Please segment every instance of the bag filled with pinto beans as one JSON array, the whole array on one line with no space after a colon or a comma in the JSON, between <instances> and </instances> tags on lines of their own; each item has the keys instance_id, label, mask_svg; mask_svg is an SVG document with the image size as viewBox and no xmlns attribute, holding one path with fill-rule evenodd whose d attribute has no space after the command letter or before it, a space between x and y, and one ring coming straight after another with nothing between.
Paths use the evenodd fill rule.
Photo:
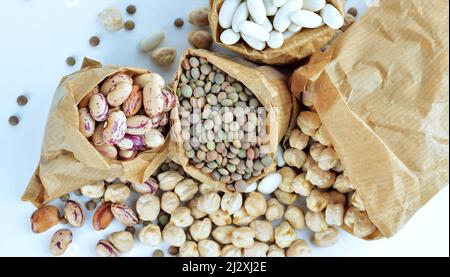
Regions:
<instances>
[{"instance_id":1,"label":"bag filled with pinto beans","mask_svg":"<svg viewBox=\"0 0 450 277\"><path fill-rule=\"evenodd\" d=\"M365 239L372 239L383 236L390 237L397 233L412 216L449 182L449 28L448 24L449 4L444 0L420 1L396 1L380 0L378 6L372 7L324 53L316 53L307 65L296 70L291 79L291 90L297 98L301 99L303 90L314 94L314 107L329 135L348 177L364 203L369 218L381 233Z\"/></svg>"},{"instance_id":2,"label":"bag filled with pinto beans","mask_svg":"<svg viewBox=\"0 0 450 277\"><path fill-rule=\"evenodd\" d=\"M252 61L263 64L278 65L292 64L298 62L302 59L308 57L315 52L319 50L334 38L335 31L327 26L323 26L315 29L305 29L288 38L284 43L283 46L277 49L272 49L268 47L261 51L256 50L247 45L242 39L237 43L233 45L226 45L220 41L220 36L223 30L223 29L219 24L219 13L224 0L210 0L210 5L211 9L209 19L213 39L218 45L241 55ZM328 2L334 6L344 15L344 2L341 0L328 0Z\"/></svg>"},{"instance_id":3,"label":"bag filled with pinto beans","mask_svg":"<svg viewBox=\"0 0 450 277\"><path fill-rule=\"evenodd\" d=\"M22 197L23 201L29 201L38 206L48 202L60 196L78 189L82 186L106 179L122 177L132 182L139 183L145 182L167 157L169 143L170 117L169 111L175 103L174 95L163 89L164 81L159 75L151 73L145 69L113 66L103 66L97 62L85 58L81 70L63 78L55 92L46 127L39 164ZM146 101L157 101L152 105L146 105Z\"/></svg>"}]
</instances>

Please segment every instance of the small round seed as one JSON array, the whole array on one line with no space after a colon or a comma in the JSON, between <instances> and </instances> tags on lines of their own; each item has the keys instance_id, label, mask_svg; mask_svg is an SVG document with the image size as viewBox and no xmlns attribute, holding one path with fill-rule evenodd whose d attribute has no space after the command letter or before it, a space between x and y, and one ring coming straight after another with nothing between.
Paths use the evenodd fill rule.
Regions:
<instances>
[{"instance_id":1,"label":"small round seed","mask_svg":"<svg viewBox=\"0 0 450 277\"><path fill-rule=\"evenodd\" d=\"M89 44L93 47L95 47L99 45L100 44L100 40L99 37L95 36L92 36L89 40Z\"/></svg>"},{"instance_id":2,"label":"small round seed","mask_svg":"<svg viewBox=\"0 0 450 277\"><path fill-rule=\"evenodd\" d=\"M97 204L94 200L90 200L88 201L87 201L85 205L86 205L87 210L91 211L95 210L95 209L97 205Z\"/></svg>"},{"instance_id":3,"label":"small round seed","mask_svg":"<svg viewBox=\"0 0 450 277\"><path fill-rule=\"evenodd\" d=\"M158 249L154 251L152 255L154 256L152 257L164 257L164 252L162 250Z\"/></svg>"},{"instance_id":4,"label":"small round seed","mask_svg":"<svg viewBox=\"0 0 450 277\"><path fill-rule=\"evenodd\" d=\"M126 9L127 13L130 15L131 15L135 14L136 10L136 6L134 5L128 5Z\"/></svg>"},{"instance_id":5,"label":"small round seed","mask_svg":"<svg viewBox=\"0 0 450 277\"><path fill-rule=\"evenodd\" d=\"M70 66L74 66L76 63L76 59L73 57L68 57L66 60L66 64Z\"/></svg>"},{"instance_id":6,"label":"small round seed","mask_svg":"<svg viewBox=\"0 0 450 277\"><path fill-rule=\"evenodd\" d=\"M60 200L65 202L69 200L70 200L70 194L66 194L62 196L61 195Z\"/></svg>"},{"instance_id":7,"label":"small round seed","mask_svg":"<svg viewBox=\"0 0 450 277\"><path fill-rule=\"evenodd\" d=\"M60 224L65 225L69 224L68 223L68 220L63 216L59 219Z\"/></svg>"},{"instance_id":8,"label":"small round seed","mask_svg":"<svg viewBox=\"0 0 450 277\"><path fill-rule=\"evenodd\" d=\"M17 99L17 104L20 106L25 106L28 102L28 98L26 96L22 95L20 95Z\"/></svg>"},{"instance_id":9,"label":"small round seed","mask_svg":"<svg viewBox=\"0 0 450 277\"><path fill-rule=\"evenodd\" d=\"M135 24L134 21L130 20L129 20L125 22L124 27L126 30L130 31L134 29L135 28Z\"/></svg>"},{"instance_id":10,"label":"small round seed","mask_svg":"<svg viewBox=\"0 0 450 277\"><path fill-rule=\"evenodd\" d=\"M174 22L174 24L177 28L181 28L184 24L184 20L181 18L176 18Z\"/></svg>"},{"instance_id":11,"label":"small round seed","mask_svg":"<svg viewBox=\"0 0 450 277\"><path fill-rule=\"evenodd\" d=\"M162 214L164 215L159 216L158 219L159 224L161 224L163 226L167 225L169 221L170 220L168 215Z\"/></svg>"},{"instance_id":12,"label":"small round seed","mask_svg":"<svg viewBox=\"0 0 450 277\"><path fill-rule=\"evenodd\" d=\"M178 255L179 251L179 248L178 247L170 246L168 249L169 254L174 256Z\"/></svg>"},{"instance_id":13,"label":"small round seed","mask_svg":"<svg viewBox=\"0 0 450 277\"><path fill-rule=\"evenodd\" d=\"M270 164L271 166L273 161L271 157L267 156L265 156L265 157L261 159L262 164L266 167L270 166Z\"/></svg>"},{"instance_id":14,"label":"small round seed","mask_svg":"<svg viewBox=\"0 0 450 277\"><path fill-rule=\"evenodd\" d=\"M135 228L136 227L130 226L129 226L125 228L125 232L126 231L134 235L136 231Z\"/></svg>"},{"instance_id":15,"label":"small round seed","mask_svg":"<svg viewBox=\"0 0 450 277\"><path fill-rule=\"evenodd\" d=\"M200 63L199 59L195 57L191 57L189 60L189 64L193 67L195 68L199 67Z\"/></svg>"},{"instance_id":16,"label":"small round seed","mask_svg":"<svg viewBox=\"0 0 450 277\"><path fill-rule=\"evenodd\" d=\"M20 121L18 117L16 116L11 116L8 121L11 126L15 126L18 125L19 121Z\"/></svg>"},{"instance_id":17,"label":"small round seed","mask_svg":"<svg viewBox=\"0 0 450 277\"><path fill-rule=\"evenodd\" d=\"M358 12L358 10L354 7L352 7L348 9L347 13L355 17L357 16Z\"/></svg>"}]
</instances>

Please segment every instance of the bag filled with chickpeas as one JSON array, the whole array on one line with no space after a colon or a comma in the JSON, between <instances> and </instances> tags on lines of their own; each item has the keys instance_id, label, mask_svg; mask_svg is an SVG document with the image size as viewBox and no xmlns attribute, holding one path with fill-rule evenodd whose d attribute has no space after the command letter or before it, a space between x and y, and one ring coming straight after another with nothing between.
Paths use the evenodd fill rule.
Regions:
<instances>
[{"instance_id":1,"label":"bag filled with chickpeas","mask_svg":"<svg viewBox=\"0 0 450 277\"><path fill-rule=\"evenodd\" d=\"M217 186L222 192L227 190L244 192L248 186L276 169L274 154L290 123L292 103L286 76L269 66L258 66L243 60L237 61L226 56L204 50L189 49L182 55L174 86L179 103L172 113L174 141L169 156L182 165L187 173L202 182Z\"/></svg>"},{"instance_id":2,"label":"bag filled with chickpeas","mask_svg":"<svg viewBox=\"0 0 450 277\"><path fill-rule=\"evenodd\" d=\"M408 220L440 190L449 183L449 131L448 32L448 0L431 1L379 1L380 5L368 9L367 13L335 42L326 52L315 54L307 65L296 70L291 79L291 91L304 104L297 121L299 128L293 142L304 141L302 148L306 147L310 138L307 154L305 181L326 190L334 190L347 195L345 216L342 223L342 210L338 221L350 232L365 239L394 236ZM312 210L320 205L313 205L313 198L322 198L323 191L315 191L316 196L309 196Z\"/></svg>"},{"instance_id":3,"label":"bag filled with chickpeas","mask_svg":"<svg viewBox=\"0 0 450 277\"><path fill-rule=\"evenodd\" d=\"M237 53L255 62L273 65L282 65L295 63L319 50L333 39L336 30L342 27L344 23L344 2L340 0L251 0L210 0L211 9L209 20L213 39L220 46Z\"/></svg>"},{"instance_id":4,"label":"bag filled with chickpeas","mask_svg":"<svg viewBox=\"0 0 450 277\"><path fill-rule=\"evenodd\" d=\"M46 128L39 164L21 200L32 202L36 205L40 205L88 184L93 184L102 180L120 177L129 181L137 183L144 183L167 157L169 141L170 119L170 112L175 103L175 95L165 88L165 83L162 77L145 69L110 66L102 66L97 62L85 59L81 70L63 78L55 93Z\"/></svg>"}]
</instances>

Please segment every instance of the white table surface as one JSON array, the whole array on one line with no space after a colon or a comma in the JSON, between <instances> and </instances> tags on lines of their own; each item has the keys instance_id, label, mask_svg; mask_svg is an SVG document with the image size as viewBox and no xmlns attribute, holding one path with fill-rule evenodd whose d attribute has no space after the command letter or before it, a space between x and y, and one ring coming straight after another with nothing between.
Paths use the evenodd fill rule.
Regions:
<instances>
[{"instance_id":1,"label":"white table surface","mask_svg":"<svg viewBox=\"0 0 450 277\"><path fill-rule=\"evenodd\" d=\"M146 33L157 27L165 29L167 36L162 45L176 47L180 53L188 46L187 34L192 27L187 24L187 14L194 8L207 4L208 0L148 0L144 1L132 0L1 0L0 5L0 82L1 86L0 93L0 139L3 156L0 160L0 214L1 218L0 239L0 256L49 256L48 246L51 235L61 226L53 227L50 231L37 235L31 232L29 218L35 207L28 203L21 202L20 198L38 162L45 124L53 93L61 77L78 69L84 55L107 64L138 66L145 67L162 74L168 80L173 76L176 64L165 70L153 64L147 55L140 53L137 49L138 42ZM371 242L365 242L342 232L338 245L325 249L313 248L313 256L449 256L449 191L447 187L418 212L414 217L394 238ZM73 229L75 241L67 256L93 256L96 242L102 238L106 238L109 233L124 228L116 222L103 232L94 232L89 223L80 229ZM110 33L103 29L97 18L97 14L105 8L112 5L123 10L125 19L133 19L136 23L136 29L130 32L123 30L116 33ZM150 256L154 248L143 245L137 241L133 251L123 256ZM19 107L16 103L16 97L22 94L28 95L29 103L24 107ZM186 24L180 31L173 26L173 20L177 17L185 18ZM20 117L20 124L14 128L8 125L8 117L14 114ZM88 40L92 35L98 35L101 39L100 45L94 48L89 45ZM65 58L72 55L77 58L77 67L70 67L65 64ZM126 15L125 8L129 4L135 4L138 12L133 16ZM364 0L350 0L348 4L364 8ZM298 235L303 238L309 238L309 233L305 231ZM92 213L88 213L87 224L91 221ZM61 202L57 200L55 204L61 206Z\"/></svg>"}]
</instances>

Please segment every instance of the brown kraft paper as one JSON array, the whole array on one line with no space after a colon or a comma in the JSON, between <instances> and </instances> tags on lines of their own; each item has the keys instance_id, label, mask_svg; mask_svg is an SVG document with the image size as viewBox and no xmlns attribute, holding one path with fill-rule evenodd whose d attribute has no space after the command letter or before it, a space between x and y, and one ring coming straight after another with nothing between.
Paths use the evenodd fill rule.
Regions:
<instances>
[{"instance_id":1,"label":"brown kraft paper","mask_svg":"<svg viewBox=\"0 0 450 277\"><path fill-rule=\"evenodd\" d=\"M247 61L239 61L233 60L224 55L203 50L187 49L181 58L180 62L187 56L203 57L216 66L240 82L245 86L251 90L265 108L267 112L267 121L269 140L269 145L272 152L268 154L273 157L277 146L283 137L289 125L291 116L292 104L291 95L287 86L287 78L282 74L270 66L257 66ZM188 174L202 182L217 186L220 191L226 191L226 185L218 181L216 181L208 174L203 173L192 165L188 164L189 159L186 157L181 136L181 126L178 109L179 103L177 98L177 107L172 110L172 138L173 142L170 146L169 157L174 161L182 165L185 170ZM257 177L253 177L246 182L250 184L260 179L269 173L277 170L275 161L270 168ZM180 75L184 72L180 63L174 84L174 91L176 91Z\"/></svg>"},{"instance_id":2,"label":"brown kraft paper","mask_svg":"<svg viewBox=\"0 0 450 277\"><path fill-rule=\"evenodd\" d=\"M142 152L134 159L126 161L111 160L101 155L79 131L78 104L88 92L110 75L120 72L124 72L132 76L149 72L144 69L124 67L108 66L103 67L97 62L85 58L81 70L63 78L55 92L48 120L46 126L39 164L30 181L27 188L22 197L22 201L31 201L34 205L39 206L65 194L76 190L85 185L109 178L114 178L123 176L128 180L135 182L145 182L167 157L169 141L167 138L165 145L159 149Z\"/></svg>"},{"instance_id":3,"label":"brown kraft paper","mask_svg":"<svg viewBox=\"0 0 450 277\"><path fill-rule=\"evenodd\" d=\"M241 55L254 62L273 65L282 65L295 63L319 50L329 42L333 38L335 31L327 26L323 26L315 29L304 29L286 40L281 48L277 49L272 49L268 47L262 51L255 50L241 40L236 45L226 45L220 42L220 36L223 30L218 22L219 12L224 0L210 0L211 11L210 13L209 20L213 39L218 45ZM327 2L331 3L340 11L344 14L344 4L342 0L328 0Z\"/></svg>"},{"instance_id":4,"label":"brown kraft paper","mask_svg":"<svg viewBox=\"0 0 450 277\"><path fill-rule=\"evenodd\" d=\"M335 148L352 183L362 198L370 218L384 236L390 237L397 233L408 220L440 190L449 184L449 51L448 0L395 1L381 0L379 6L368 9L367 13L336 41L327 52L314 55L308 65L297 70L292 76L291 87L293 94L300 98L301 91L310 90L316 93L315 106L324 126L330 134Z\"/></svg>"}]
</instances>

